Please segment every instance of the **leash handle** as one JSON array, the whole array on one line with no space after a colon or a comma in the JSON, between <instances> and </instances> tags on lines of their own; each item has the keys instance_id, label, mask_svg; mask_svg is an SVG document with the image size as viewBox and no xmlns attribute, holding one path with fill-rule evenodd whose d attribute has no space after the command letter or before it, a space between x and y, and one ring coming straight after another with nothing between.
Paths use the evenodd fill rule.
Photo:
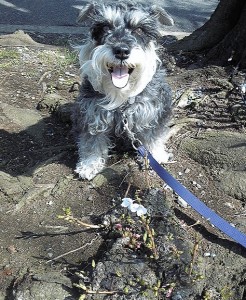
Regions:
<instances>
[{"instance_id":1,"label":"leash handle","mask_svg":"<svg viewBox=\"0 0 246 300\"><path fill-rule=\"evenodd\" d=\"M168 186L169 186L184 200L195 210L208 221L234 240L241 245L246 248L246 235L234 227L226 221L216 213L208 207L193 194L188 190L178 181L161 166L145 148L142 144L138 149L138 151L143 158L147 156L150 165L154 171L158 174L160 178L166 182Z\"/></svg>"}]
</instances>

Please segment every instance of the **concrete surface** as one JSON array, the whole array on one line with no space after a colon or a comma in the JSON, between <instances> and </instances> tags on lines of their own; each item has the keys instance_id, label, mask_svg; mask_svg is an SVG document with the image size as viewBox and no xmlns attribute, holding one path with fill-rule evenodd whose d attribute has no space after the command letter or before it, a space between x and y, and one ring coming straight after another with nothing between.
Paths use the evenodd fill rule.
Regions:
<instances>
[{"instance_id":1,"label":"concrete surface","mask_svg":"<svg viewBox=\"0 0 246 300\"><path fill-rule=\"evenodd\" d=\"M81 30L76 23L76 18L81 7L87 2L91 2L92 0L87 1L77 0L54 0L50 1L46 0L20 0L0 0L0 33L11 33L20 29L29 32L56 33L80 33ZM217 0L209 0L205 1L199 0L187 0L183 1L175 0L154 0L153 2L166 8L168 12L172 15L175 21L175 25L167 30L176 31L192 32L206 22L216 7L219 1ZM141 0L139 0L145 2L147 1Z\"/></svg>"}]
</instances>

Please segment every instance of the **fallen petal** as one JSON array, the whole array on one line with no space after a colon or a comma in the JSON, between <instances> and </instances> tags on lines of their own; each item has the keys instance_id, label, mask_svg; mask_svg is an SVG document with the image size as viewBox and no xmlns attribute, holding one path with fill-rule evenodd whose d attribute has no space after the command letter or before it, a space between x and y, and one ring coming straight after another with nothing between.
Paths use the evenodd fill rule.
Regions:
<instances>
[{"instance_id":1,"label":"fallen petal","mask_svg":"<svg viewBox=\"0 0 246 300\"><path fill-rule=\"evenodd\" d=\"M124 207L128 207L132 205L133 204L133 200L130 198L124 198L123 197L121 206Z\"/></svg>"}]
</instances>

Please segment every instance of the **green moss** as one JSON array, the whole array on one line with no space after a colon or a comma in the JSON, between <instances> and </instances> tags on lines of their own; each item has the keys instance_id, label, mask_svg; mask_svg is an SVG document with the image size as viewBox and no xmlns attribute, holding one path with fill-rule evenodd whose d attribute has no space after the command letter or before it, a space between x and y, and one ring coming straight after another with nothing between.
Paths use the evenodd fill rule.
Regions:
<instances>
[{"instance_id":1,"label":"green moss","mask_svg":"<svg viewBox=\"0 0 246 300\"><path fill-rule=\"evenodd\" d=\"M7 60L14 59L18 59L20 58L20 54L17 50L9 49L0 49L0 60L5 59L9 59Z\"/></svg>"},{"instance_id":2,"label":"green moss","mask_svg":"<svg viewBox=\"0 0 246 300\"><path fill-rule=\"evenodd\" d=\"M11 66L16 63L16 59L17 61L20 57L20 53L16 50L10 49L0 49L0 68L6 68L10 66Z\"/></svg>"},{"instance_id":3,"label":"green moss","mask_svg":"<svg viewBox=\"0 0 246 300\"><path fill-rule=\"evenodd\" d=\"M230 287L226 286L225 287L224 286L220 292L221 296L221 299L223 300L231 300L233 295L232 289Z\"/></svg>"}]
</instances>

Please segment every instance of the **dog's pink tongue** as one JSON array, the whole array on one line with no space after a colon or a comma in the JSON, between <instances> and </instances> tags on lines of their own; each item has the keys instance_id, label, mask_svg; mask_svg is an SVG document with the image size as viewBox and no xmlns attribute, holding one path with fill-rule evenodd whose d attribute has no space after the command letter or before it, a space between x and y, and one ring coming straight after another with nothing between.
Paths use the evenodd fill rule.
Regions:
<instances>
[{"instance_id":1,"label":"dog's pink tongue","mask_svg":"<svg viewBox=\"0 0 246 300\"><path fill-rule=\"evenodd\" d=\"M111 74L112 81L115 87L120 88L122 88L126 86L128 82L129 78L128 69L126 66L116 66L113 68L113 72Z\"/></svg>"}]
</instances>

